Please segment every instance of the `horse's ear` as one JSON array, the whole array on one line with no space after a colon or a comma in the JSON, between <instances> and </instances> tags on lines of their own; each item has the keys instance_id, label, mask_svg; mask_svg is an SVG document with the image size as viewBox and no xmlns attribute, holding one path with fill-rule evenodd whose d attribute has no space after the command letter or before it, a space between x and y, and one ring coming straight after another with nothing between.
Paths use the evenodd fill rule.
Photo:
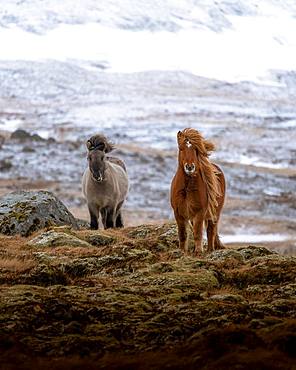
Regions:
<instances>
[{"instance_id":1,"label":"horse's ear","mask_svg":"<svg viewBox=\"0 0 296 370\"><path fill-rule=\"evenodd\" d=\"M92 142L89 140L87 140L86 145L88 150L90 150L94 149Z\"/></svg>"},{"instance_id":2,"label":"horse's ear","mask_svg":"<svg viewBox=\"0 0 296 370\"><path fill-rule=\"evenodd\" d=\"M180 131L178 131L177 136L177 141L179 145L180 143L180 141L182 136L182 132Z\"/></svg>"}]
</instances>

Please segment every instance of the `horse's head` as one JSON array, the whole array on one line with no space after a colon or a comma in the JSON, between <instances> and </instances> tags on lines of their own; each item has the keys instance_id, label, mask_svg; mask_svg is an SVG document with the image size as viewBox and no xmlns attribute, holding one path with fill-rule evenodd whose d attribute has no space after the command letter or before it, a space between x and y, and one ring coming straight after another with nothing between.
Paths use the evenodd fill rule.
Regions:
<instances>
[{"instance_id":1,"label":"horse's head","mask_svg":"<svg viewBox=\"0 0 296 370\"><path fill-rule=\"evenodd\" d=\"M88 153L88 157L89 169L94 180L98 182L102 182L104 180L105 176L106 165L105 158L105 153L100 150L97 149L93 150Z\"/></svg>"},{"instance_id":2,"label":"horse's head","mask_svg":"<svg viewBox=\"0 0 296 370\"><path fill-rule=\"evenodd\" d=\"M187 175L191 176L195 176L199 168L199 164L198 159L197 150L196 148L189 139L185 137L183 133L180 130L177 135L178 144L179 150L179 164L186 174Z\"/></svg>"}]
</instances>

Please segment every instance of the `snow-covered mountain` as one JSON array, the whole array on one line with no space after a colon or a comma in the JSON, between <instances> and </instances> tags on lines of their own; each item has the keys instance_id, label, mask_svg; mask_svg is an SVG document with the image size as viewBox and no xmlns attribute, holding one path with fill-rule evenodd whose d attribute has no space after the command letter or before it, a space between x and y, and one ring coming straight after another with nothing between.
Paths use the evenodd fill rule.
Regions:
<instances>
[{"instance_id":1,"label":"snow-covered mountain","mask_svg":"<svg viewBox=\"0 0 296 370\"><path fill-rule=\"evenodd\" d=\"M40 60L44 59L67 60L80 60L96 62L116 72L131 72L151 70L182 70L191 72L197 75L229 81L253 80L258 82L271 80L268 70L296 70L296 2L288 0L283 1L269 0L256 1L172 0L161 1L151 0L83 0L79 1L69 0L22 0L1 1L0 9L0 60Z\"/></svg>"}]
</instances>

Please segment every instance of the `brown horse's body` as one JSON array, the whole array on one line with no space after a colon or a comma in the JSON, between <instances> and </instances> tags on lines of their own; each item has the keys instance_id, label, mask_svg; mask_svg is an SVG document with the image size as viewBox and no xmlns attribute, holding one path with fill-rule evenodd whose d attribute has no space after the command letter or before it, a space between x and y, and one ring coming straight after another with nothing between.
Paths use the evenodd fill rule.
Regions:
<instances>
[{"instance_id":1,"label":"brown horse's body","mask_svg":"<svg viewBox=\"0 0 296 370\"><path fill-rule=\"evenodd\" d=\"M207 229L208 251L223 248L223 246L219 239L217 227L225 197L225 179L222 170L216 165L211 163L208 159L208 152L214 149L214 145L203 139L201 135L195 130L191 129L185 129L182 133L178 132L179 156L179 161L177 170L171 185L171 203L178 227L179 243L181 249L186 251L187 231L187 226L190 221L193 230L195 245L195 254L199 254L202 250L202 244L203 224L205 224ZM194 141L196 132L200 141Z\"/></svg>"}]
</instances>

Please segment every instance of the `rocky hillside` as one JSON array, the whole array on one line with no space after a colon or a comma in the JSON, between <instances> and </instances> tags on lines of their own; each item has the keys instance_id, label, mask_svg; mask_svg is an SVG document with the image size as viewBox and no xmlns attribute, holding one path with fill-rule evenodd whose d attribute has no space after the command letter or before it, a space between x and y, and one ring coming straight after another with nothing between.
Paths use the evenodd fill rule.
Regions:
<instances>
[{"instance_id":1,"label":"rocky hillside","mask_svg":"<svg viewBox=\"0 0 296 370\"><path fill-rule=\"evenodd\" d=\"M105 231L75 230L69 226L51 227L37 231L28 237L0 235L0 274L1 369L78 369L82 368L93 369L228 369L234 366L240 369L295 369L296 319L295 278L296 258L282 256L260 246L226 249L207 254L199 259L181 253L177 246L177 235L175 223L155 226L146 225L118 230Z\"/></svg>"}]
</instances>

